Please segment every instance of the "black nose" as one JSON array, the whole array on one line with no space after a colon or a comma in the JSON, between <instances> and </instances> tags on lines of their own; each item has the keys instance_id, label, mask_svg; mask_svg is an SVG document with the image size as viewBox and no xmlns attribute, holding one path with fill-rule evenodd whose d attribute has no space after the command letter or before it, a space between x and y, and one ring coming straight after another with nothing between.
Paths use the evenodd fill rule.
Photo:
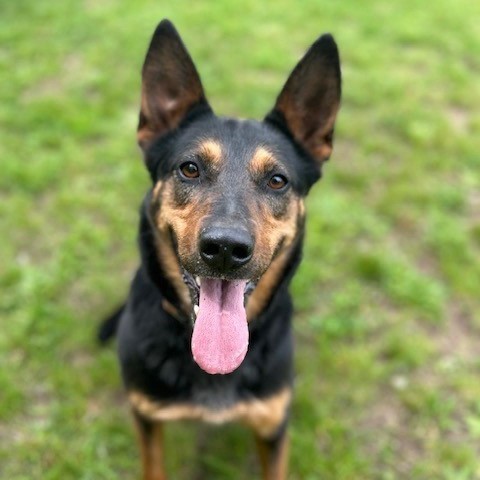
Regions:
<instances>
[{"instance_id":1,"label":"black nose","mask_svg":"<svg viewBox=\"0 0 480 480\"><path fill-rule=\"evenodd\" d=\"M246 230L221 227L212 227L207 229L201 234L199 247L201 257L209 266L214 268L218 271L224 273L242 266L249 262L252 257L253 249L253 240L250 234Z\"/></svg>"}]
</instances>

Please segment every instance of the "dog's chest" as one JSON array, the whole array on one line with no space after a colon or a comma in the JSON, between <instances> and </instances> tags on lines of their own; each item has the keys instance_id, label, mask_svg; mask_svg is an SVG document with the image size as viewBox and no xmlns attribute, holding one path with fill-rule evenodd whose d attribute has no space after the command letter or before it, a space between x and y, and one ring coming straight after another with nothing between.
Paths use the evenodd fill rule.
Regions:
<instances>
[{"instance_id":1,"label":"dog's chest","mask_svg":"<svg viewBox=\"0 0 480 480\"><path fill-rule=\"evenodd\" d=\"M285 388L277 393L265 398L253 398L235 403L229 406L210 406L186 402L177 403L157 401L138 391L130 391L129 396L130 404L135 411L142 416L154 421L166 421L195 420L215 424L222 424L230 422L239 422L248 426L262 436L267 437L276 432L285 417L285 413L289 406L291 398L291 388Z\"/></svg>"}]
</instances>

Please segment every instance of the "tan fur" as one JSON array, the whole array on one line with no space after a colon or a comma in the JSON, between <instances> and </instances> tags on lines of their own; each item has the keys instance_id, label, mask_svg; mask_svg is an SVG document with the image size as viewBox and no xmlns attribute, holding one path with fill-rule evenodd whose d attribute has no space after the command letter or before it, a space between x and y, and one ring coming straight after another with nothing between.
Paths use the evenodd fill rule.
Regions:
<instances>
[{"instance_id":1,"label":"tan fur","mask_svg":"<svg viewBox=\"0 0 480 480\"><path fill-rule=\"evenodd\" d=\"M209 213L209 203L196 197L191 201L184 205L177 205L174 199L172 183L166 183L164 191L162 193L162 206L157 215L157 225L160 231L167 231L168 227L172 227L178 240L178 253L181 258L186 258L196 250L200 227L203 220Z\"/></svg>"},{"instance_id":2,"label":"tan fur","mask_svg":"<svg viewBox=\"0 0 480 480\"><path fill-rule=\"evenodd\" d=\"M287 476L289 451L289 438L285 433L278 446L278 450L272 449L268 442L261 438L256 437L257 449L259 454L262 471L262 476L263 480L286 480Z\"/></svg>"},{"instance_id":3,"label":"tan fur","mask_svg":"<svg viewBox=\"0 0 480 480\"><path fill-rule=\"evenodd\" d=\"M275 168L276 162L274 155L264 147L258 147L255 151L251 160L248 167L253 176L258 176L262 175Z\"/></svg>"},{"instance_id":4,"label":"tan fur","mask_svg":"<svg viewBox=\"0 0 480 480\"><path fill-rule=\"evenodd\" d=\"M172 181L165 181L159 190L155 187L154 194L161 205L157 211L154 219L156 226L157 251L166 276L173 284L180 297L182 311L188 314L191 312L192 306L189 290L184 282L179 262L171 242L169 230L171 227L179 240L178 253L183 258L190 256L197 248L196 242L199 234L201 222L208 212L209 205L196 199L185 205L177 205L174 198Z\"/></svg>"},{"instance_id":5,"label":"tan fur","mask_svg":"<svg viewBox=\"0 0 480 480\"><path fill-rule=\"evenodd\" d=\"M222 160L223 156L222 148L220 144L214 140L209 139L204 141L200 143L197 153L201 156L203 160L207 162L212 165L217 171L221 165Z\"/></svg>"},{"instance_id":6,"label":"tan fur","mask_svg":"<svg viewBox=\"0 0 480 480\"><path fill-rule=\"evenodd\" d=\"M254 399L237 403L231 407L222 409L211 409L203 406L186 403L181 404L175 403L171 404L154 401L144 394L137 391L131 391L128 397L131 405L138 414L152 421L197 420L215 424L220 424L237 421L242 422L254 430L257 435L262 438L267 438L274 435L284 421L291 399L292 393L290 388L285 388L273 396L263 399Z\"/></svg>"},{"instance_id":7,"label":"tan fur","mask_svg":"<svg viewBox=\"0 0 480 480\"><path fill-rule=\"evenodd\" d=\"M248 298L246 308L247 318L249 322L256 318L266 306L267 303L283 272L290 253L290 248L285 248L282 252L272 263L265 273L261 277L252 293Z\"/></svg>"},{"instance_id":8,"label":"tan fur","mask_svg":"<svg viewBox=\"0 0 480 480\"><path fill-rule=\"evenodd\" d=\"M275 249L283 238L283 244L282 249L271 263L258 282L256 287L248 299L246 307L248 321L252 321L263 309L266 305L284 270L286 264L289 258L290 252L293 242L297 235L297 227L299 218L304 216L304 207L303 200L295 197L290 201L290 205L285 215L280 219L275 219L269 212L267 208L263 208L255 214L254 218L256 219L258 244L256 254L265 261L270 261Z\"/></svg>"},{"instance_id":9,"label":"tan fur","mask_svg":"<svg viewBox=\"0 0 480 480\"><path fill-rule=\"evenodd\" d=\"M138 436L143 468L143 480L166 480L163 454L164 450L163 443L163 427L161 423L150 424L147 431L143 425L141 420L135 417L135 422Z\"/></svg>"},{"instance_id":10,"label":"tan fur","mask_svg":"<svg viewBox=\"0 0 480 480\"><path fill-rule=\"evenodd\" d=\"M305 203L303 198L300 198L298 203L298 207L299 217L305 217Z\"/></svg>"},{"instance_id":11,"label":"tan fur","mask_svg":"<svg viewBox=\"0 0 480 480\"><path fill-rule=\"evenodd\" d=\"M250 296L247 302L247 317L250 321L257 316L264 308L280 278L288 261L293 241L296 238L298 221L299 216L303 217L304 213L303 199L293 198L290 203L290 206L285 216L280 219L273 218L266 208L264 209L257 222L258 226L257 234L259 239L258 252L259 256L270 258L274 250L283 237L283 244L282 249L259 280L255 289Z\"/></svg>"},{"instance_id":12,"label":"tan fur","mask_svg":"<svg viewBox=\"0 0 480 480\"><path fill-rule=\"evenodd\" d=\"M191 303L190 294L188 288L184 282L180 267L169 237L163 232L156 232L156 243L159 260L161 263L166 276L173 284L179 296L182 310L188 314L191 309Z\"/></svg>"},{"instance_id":13,"label":"tan fur","mask_svg":"<svg viewBox=\"0 0 480 480\"><path fill-rule=\"evenodd\" d=\"M163 183L160 179L155 185L152 192L152 196L154 200L158 201L160 198L160 193L162 189L163 185Z\"/></svg>"},{"instance_id":14,"label":"tan fur","mask_svg":"<svg viewBox=\"0 0 480 480\"><path fill-rule=\"evenodd\" d=\"M157 213L157 219L155 219L158 227L155 231L155 241L159 260L167 278L171 281L179 296L181 309L186 313L189 314L192 307L191 304L190 294L187 286L185 285L179 263L171 242L167 224L161 219L164 208L168 208L163 203L171 197L170 193L164 194L170 191L170 185L166 182L158 181L152 192L153 204L162 204ZM172 305L169 309L165 309L168 313L178 315L178 314Z\"/></svg>"},{"instance_id":15,"label":"tan fur","mask_svg":"<svg viewBox=\"0 0 480 480\"><path fill-rule=\"evenodd\" d=\"M299 202L297 198L292 198L286 214L281 218L277 219L272 216L268 210L264 207L261 217L261 221L264 223L258 225L260 232L258 232L261 237L263 243L262 248L268 249L272 254L282 238L284 239L284 245L290 245L297 233L297 218L299 210Z\"/></svg>"},{"instance_id":16,"label":"tan fur","mask_svg":"<svg viewBox=\"0 0 480 480\"><path fill-rule=\"evenodd\" d=\"M166 312L172 316L176 318L180 318L179 313L175 307L169 302L165 299L162 299L162 307L164 310Z\"/></svg>"}]
</instances>

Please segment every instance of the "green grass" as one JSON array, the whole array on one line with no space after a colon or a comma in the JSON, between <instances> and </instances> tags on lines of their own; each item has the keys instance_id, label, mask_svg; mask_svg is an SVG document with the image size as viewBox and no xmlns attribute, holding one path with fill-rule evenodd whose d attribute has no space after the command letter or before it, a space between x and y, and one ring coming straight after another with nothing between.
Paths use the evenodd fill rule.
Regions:
<instances>
[{"instance_id":1,"label":"green grass","mask_svg":"<svg viewBox=\"0 0 480 480\"><path fill-rule=\"evenodd\" d=\"M323 179L308 199L309 221L305 260L295 281L298 382L292 418L291 480L467 480L480 479L480 81L480 4L467 0L383 2L253 1L179 2L50 1L3 2L0 8L0 230L0 477L11 480L101 479L136 478L139 468L134 436L120 382L114 349L99 350L92 339L98 321L123 299L137 261L135 242L138 204L149 182L135 143L140 67L152 30L163 16L174 20L198 65L211 102L220 114L260 118L271 106L288 73L308 45L322 32L331 31L340 45L344 75L344 100L337 130L336 149ZM176 478L189 478L200 471L209 479L250 479L257 470L249 435L240 428L223 428L220 439L206 428L176 425L168 429L168 463Z\"/></svg>"}]
</instances>

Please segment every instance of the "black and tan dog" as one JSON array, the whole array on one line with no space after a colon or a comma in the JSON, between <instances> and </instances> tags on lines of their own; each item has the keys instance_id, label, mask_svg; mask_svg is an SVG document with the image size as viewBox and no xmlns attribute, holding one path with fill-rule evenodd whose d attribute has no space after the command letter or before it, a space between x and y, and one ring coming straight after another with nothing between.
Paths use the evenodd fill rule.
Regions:
<instances>
[{"instance_id":1,"label":"black and tan dog","mask_svg":"<svg viewBox=\"0 0 480 480\"><path fill-rule=\"evenodd\" d=\"M145 480L166 479L162 462L162 424L169 420L192 419L215 423L240 421L252 429L257 440L264 478L274 480L286 479L287 451L286 430L292 393L292 302L287 288L300 260L305 217L303 200L312 185L320 178L322 165L331 155L334 124L340 101L341 77L337 47L331 35L323 35L314 43L293 71L271 111L262 122L216 117L209 106L196 68L173 25L165 19L156 29L143 66L141 109L137 136L153 183L141 207L140 234L141 265L133 281L127 303L105 323L99 335L104 341L118 327L119 354L124 382L140 435Z\"/></svg>"}]
</instances>

